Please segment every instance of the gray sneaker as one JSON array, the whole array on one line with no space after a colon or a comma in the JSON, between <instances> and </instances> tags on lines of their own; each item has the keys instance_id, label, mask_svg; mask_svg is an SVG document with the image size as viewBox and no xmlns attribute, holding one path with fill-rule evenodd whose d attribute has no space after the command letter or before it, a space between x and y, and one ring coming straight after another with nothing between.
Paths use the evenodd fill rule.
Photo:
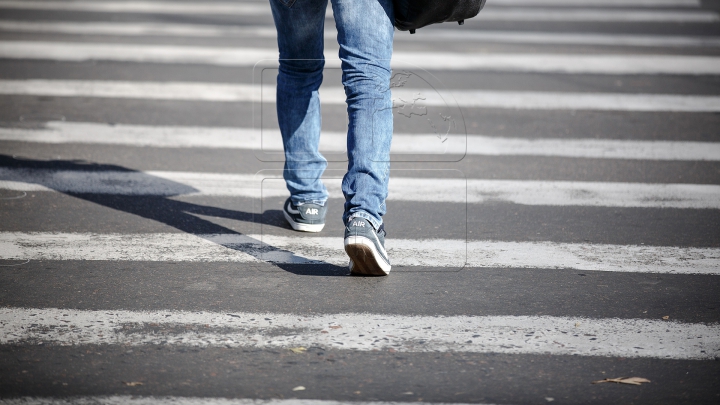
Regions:
<instances>
[{"instance_id":1,"label":"gray sneaker","mask_svg":"<svg viewBox=\"0 0 720 405\"><path fill-rule=\"evenodd\" d=\"M351 273L361 275L370 275L383 276L388 275L391 269L391 265L386 251L384 247L385 233L383 225L376 231L368 220L358 217L354 217L349 220L345 229L344 247L346 252L350 258L349 268Z\"/></svg>"},{"instance_id":2,"label":"gray sneaker","mask_svg":"<svg viewBox=\"0 0 720 405\"><path fill-rule=\"evenodd\" d=\"M283 207L283 212L286 219L290 225L294 230L308 232L320 232L323 228L325 224L325 218L327 210L327 204L323 206L317 204L305 203L299 206L295 206L292 202L290 198L288 198Z\"/></svg>"}]
</instances>

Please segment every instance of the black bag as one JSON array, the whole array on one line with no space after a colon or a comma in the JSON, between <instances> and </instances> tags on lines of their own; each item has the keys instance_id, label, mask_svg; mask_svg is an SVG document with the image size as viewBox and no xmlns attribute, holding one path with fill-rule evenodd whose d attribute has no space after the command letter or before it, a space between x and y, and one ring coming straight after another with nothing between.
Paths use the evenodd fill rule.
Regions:
<instances>
[{"instance_id":1,"label":"black bag","mask_svg":"<svg viewBox=\"0 0 720 405\"><path fill-rule=\"evenodd\" d=\"M395 27L399 30L404 31L409 31L413 35L416 29L432 24L445 22L456 21L462 26L465 20L476 16L483 7L486 0L394 0Z\"/></svg>"}]
</instances>

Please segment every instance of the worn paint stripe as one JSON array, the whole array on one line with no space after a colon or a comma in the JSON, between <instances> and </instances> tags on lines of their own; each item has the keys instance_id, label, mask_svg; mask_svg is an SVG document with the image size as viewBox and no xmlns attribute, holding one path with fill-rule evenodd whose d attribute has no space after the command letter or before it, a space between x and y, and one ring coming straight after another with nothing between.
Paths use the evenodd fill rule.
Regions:
<instances>
[{"instance_id":1,"label":"worn paint stripe","mask_svg":"<svg viewBox=\"0 0 720 405\"><path fill-rule=\"evenodd\" d=\"M457 41L476 42L545 44L594 45L660 47L720 47L720 38L707 36L640 35L634 34L604 34L573 32L554 33L542 32L432 29L431 35L395 35L395 41L432 42ZM0 21L0 30L19 32L48 33L89 35L146 36L159 35L163 36L276 38L276 28L264 26L241 26L184 24L151 22L53 22L12 21ZM326 39L333 39L338 35L335 30L325 30Z\"/></svg>"},{"instance_id":2,"label":"worn paint stripe","mask_svg":"<svg viewBox=\"0 0 720 405\"><path fill-rule=\"evenodd\" d=\"M24 21L2 20L0 24L0 30L20 32L92 35L141 36L163 35L195 37L220 37L235 36L256 38L261 37L276 38L276 31L275 27L260 26L247 26L173 23L157 22L119 22L105 21L101 22L65 21Z\"/></svg>"},{"instance_id":3,"label":"worn paint stripe","mask_svg":"<svg viewBox=\"0 0 720 405\"><path fill-rule=\"evenodd\" d=\"M646 208L720 209L720 185L690 184L666 184L602 182L505 180L447 178L421 178L395 177L391 175L388 200L465 203L505 202L526 205L565 206L637 207ZM182 195L248 197L252 198L283 197L288 194L283 180L261 172L256 175L157 171L97 171L29 169L0 168L0 188L21 191L55 191L69 193L175 196ZM327 178L323 180L332 198L341 196L341 178ZM446 171L446 177L458 176L459 172Z\"/></svg>"},{"instance_id":4,"label":"worn paint stripe","mask_svg":"<svg viewBox=\"0 0 720 405\"><path fill-rule=\"evenodd\" d=\"M230 262L248 263L261 262L296 264L330 264L346 267L348 262L341 237L288 237L267 235L213 234L194 235L181 233L137 234L52 233L2 232L0 236L0 258L10 260L92 260L117 261ZM720 249L660 246L591 244L544 242L470 241L446 239L417 240L389 238L385 243L394 268L498 268L569 269L611 272L720 275Z\"/></svg>"},{"instance_id":5,"label":"worn paint stripe","mask_svg":"<svg viewBox=\"0 0 720 405\"><path fill-rule=\"evenodd\" d=\"M618 10L593 8L521 7L496 7L490 4L476 17L471 20L488 21L586 21L609 22L675 22L702 23L718 21L718 14L705 10ZM116 1L76 1L68 2L28 0L24 1L0 1L0 9L51 10L64 11L121 13L132 13L210 15L230 15L247 16L258 15L271 16L270 7L266 4L215 2L199 4L170 2ZM329 7L325 18L332 18L332 12ZM556 6L550 2L546 4L538 3L537 6ZM637 0L627 5L638 7ZM562 6L578 6L580 5L567 3ZM611 7L619 7L611 3Z\"/></svg>"},{"instance_id":6,"label":"worn paint stripe","mask_svg":"<svg viewBox=\"0 0 720 405\"><path fill-rule=\"evenodd\" d=\"M535 139L453 134L442 143L436 134L412 134L394 133L391 153L456 154L503 156L537 156L610 159L720 161L720 143L706 142L615 140L611 139L591 139L543 138ZM54 144L74 143L108 145L122 145L140 147L181 148L201 148L242 149L275 152L282 151L282 143L279 131L261 131L248 128L187 127L169 126L116 125L75 122L54 121L46 123L44 128L0 128L0 141L15 141ZM324 152L346 152L346 133L323 131L320 148Z\"/></svg>"},{"instance_id":7,"label":"worn paint stripe","mask_svg":"<svg viewBox=\"0 0 720 405\"><path fill-rule=\"evenodd\" d=\"M394 101L414 100L419 108L437 106L445 108L453 97L460 107L477 108L554 110L646 111L701 112L720 112L720 96L646 94L592 93L528 92L504 91L458 90L435 92L431 89L417 89L401 88L392 91ZM262 102L275 103L275 90L273 86L256 86L244 84L183 82L134 82L114 81L38 80L0 80L0 94L38 96L118 98L214 102ZM321 88L321 103L326 104L345 105L345 95L342 88ZM418 101L418 92L423 96L422 100Z\"/></svg>"},{"instance_id":8,"label":"worn paint stripe","mask_svg":"<svg viewBox=\"0 0 720 405\"><path fill-rule=\"evenodd\" d=\"M393 63L408 63L425 69L556 73L573 74L658 74L713 75L720 74L720 58L713 56L683 55L611 55L515 54L497 54L402 52L394 52ZM66 61L106 60L130 62L163 63L196 63L227 66L254 66L259 60L278 59L277 49L255 48L223 48L190 46L54 42L17 41L0 41L0 58L35 59ZM327 58L328 67L339 66L339 59Z\"/></svg>"},{"instance_id":9,"label":"worn paint stripe","mask_svg":"<svg viewBox=\"0 0 720 405\"><path fill-rule=\"evenodd\" d=\"M32 0L14 1L2 0L0 4L0 9L50 10L61 11L124 13L142 13L208 15L267 15L271 14L269 3L259 2L254 3L242 2L203 2L203 4L187 2L157 1L42 1Z\"/></svg>"},{"instance_id":10,"label":"worn paint stripe","mask_svg":"<svg viewBox=\"0 0 720 405\"><path fill-rule=\"evenodd\" d=\"M479 12L479 16L465 22L471 25L481 25L486 21L530 21L537 22L560 21L587 22L629 22L658 23L662 22L673 23L710 23L719 21L720 17L715 12L702 10L695 11L669 10L622 10L579 8L542 8L538 7L496 8L489 8Z\"/></svg>"},{"instance_id":11,"label":"worn paint stripe","mask_svg":"<svg viewBox=\"0 0 720 405\"><path fill-rule=\"evenodd\" d=\"M546 32L492 31L481 30L434 29L425 32L420 31L414 36L395 35L395 41L434 42L460 41L478 43L507 43L557 45L596 45L619 46L661 47L715 47L720 46L720 38L709 36L640 35L636 34L608 34L573 32L552 33ZM335 33L326 33L327 37L335 37ZM259 29L257 35L263 35ZM275 37L274 31L271 37Z\"/></svg>"},{"instance_id":12,"label":"worn paint stripe","mask_svg":"<svg viewBox=\"0 0 720 405\"><path fill-rule=\"evenodd\" d=\"M701 0L493 0L491 5L499 6L569 6L596 7L701 7Z\"/></svg>"},{"instance_id":13,"label":"worn paint stripe","mask_svg":"<svg viewBox=\"0 0 720 405\"><path fill-rule=\"evenodd\" d=\"M53 398L49 397L34 397L0 398L0 404L9 405L125 405L129 404L138 405L390 405L417 404L408 402L353 401L314 400L310 399L254 399L183 397L174 396L148 397L132 395L134 396L80 396ZM458 403L437 403L437 405L471 405ZM434 403L422 402L425 404L434 405Z\"/></svg>"},{"instance_id":14,"label":"worn paint stripe","mask_svg":"<svg viewBox=\"0 0 720 405\"><path fill-rule=\"evenodd\" d=\"M233 313L111 310L97 311L62 309L0 308L0 344L113 345L158 345L281 348L318 346L327 348L364 351L393 349L402 352L449 352L536 354L679 359L712 359L720 354L720 326L645 319L599 319L541 316L411 316L345 313L325 315L262 313Z\"/></svg>"}]
</instances>

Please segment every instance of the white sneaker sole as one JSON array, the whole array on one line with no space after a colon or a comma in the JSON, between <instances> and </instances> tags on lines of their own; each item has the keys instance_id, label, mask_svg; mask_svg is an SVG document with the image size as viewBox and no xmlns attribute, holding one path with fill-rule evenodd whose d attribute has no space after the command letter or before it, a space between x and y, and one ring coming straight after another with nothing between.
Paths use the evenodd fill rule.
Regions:
<instances>
[{"instance_id":1,"label":"white sneaker sole","mask_svg":"<svg viewBox=\"0 0 720 405\"><path fill-rule=\"evenodd\" d=\"M322 230L326 224L304 224L295 222L292 218L287 212L283 210L284 217L293 229L297 231L308 232L316 233L322 231Z\"/></svg>"},{"instance_id":2,"label":"white sneaker sole","mask_svg":"<svg viewBox=\"0 0 720 405\"><path fill-rule=\"evenodd\" d=\"M344 247L346 252L350 258L351 262L349 267L352 274L380 276L387 276L391 270L391 265L384 261L377 250L374 243L366 237L356 236L351 236L344 239Z\"/></svg>"}]
</instances>

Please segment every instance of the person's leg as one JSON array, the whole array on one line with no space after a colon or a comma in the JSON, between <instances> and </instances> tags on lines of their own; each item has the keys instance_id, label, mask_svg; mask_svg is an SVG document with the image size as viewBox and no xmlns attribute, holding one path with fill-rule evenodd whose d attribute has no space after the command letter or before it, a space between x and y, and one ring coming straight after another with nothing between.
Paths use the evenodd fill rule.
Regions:
<instances>
[{"instance_id":1,"label":"person's leg","mask_svg":"<svg viewBox=\"0 0 720 405\"><path fill-rule=\"evenodd\" d=\"M388 189L390 149L393 127L392 102L389 86L391 74L390 62L392 55L394 27L393 7L392 0L331 0L338 34L339 55L342 62L343 82L347 98L349 124L347 141L348 155L348 171L343 180L342 190L346 200L343 218L345 224L351 217L360 217L369 221L378 230L382 224L382 217L386 211L385 201Z\"/></svg>"},{"instance_id":2,"label":"person's leg","mask_svg":"<svg viewBox=\"0 0 720 405\"><path fill-rule=\"evenodd\" d=\"M319 151L319 144L321 124L320 104L318 90L322 82L324 62L323 52L324 38L324 24L327 0L270 0L271 7L278 35L279 61L276 100L277 113L285 154L284 178L291 195L283 207L284 215L294 230L319 232L324 225L328 194L320 178L328 163Z\"/></svg>"},{"instance_id":3,"label":"person's leg","mask_svg":"<svg viewBox=\"0 0 720 405\"><path fill-rule=\"evenodd\" d=\"M352 273L370 275L387 275L391 269L390 262L384 247L384 228L382 218L386 211L385 199L388 193L390 148L393 128L392 101L389 87L391 75L390 61L392 56L394 21L392 0L331 0L338 32L339 54L342 63L343 81L347 100L349 124L347 141L348 155L348 171L343 180L342 189L346 201L343 220L346 225L344 246L350 258L350 269Z\"/></svg>"},{"instance_id":4,"label":"person's leg","mask_svg":"<svg viewBox=\"0 0 720 405\"><path fill-rule=\"evenodd\" d=\"M320 178L327 165L327 161L319 152L319 146L321 119L318 91L323 79L324 59L323 55L324 35L324 23L327 0L270 0L271 7L278 35L279 65L276 99L277 114L285 152L284 178L291 195L291 200L296 204L309 203L325 204L328 194Z\"/></svg>"}]
</instances>

